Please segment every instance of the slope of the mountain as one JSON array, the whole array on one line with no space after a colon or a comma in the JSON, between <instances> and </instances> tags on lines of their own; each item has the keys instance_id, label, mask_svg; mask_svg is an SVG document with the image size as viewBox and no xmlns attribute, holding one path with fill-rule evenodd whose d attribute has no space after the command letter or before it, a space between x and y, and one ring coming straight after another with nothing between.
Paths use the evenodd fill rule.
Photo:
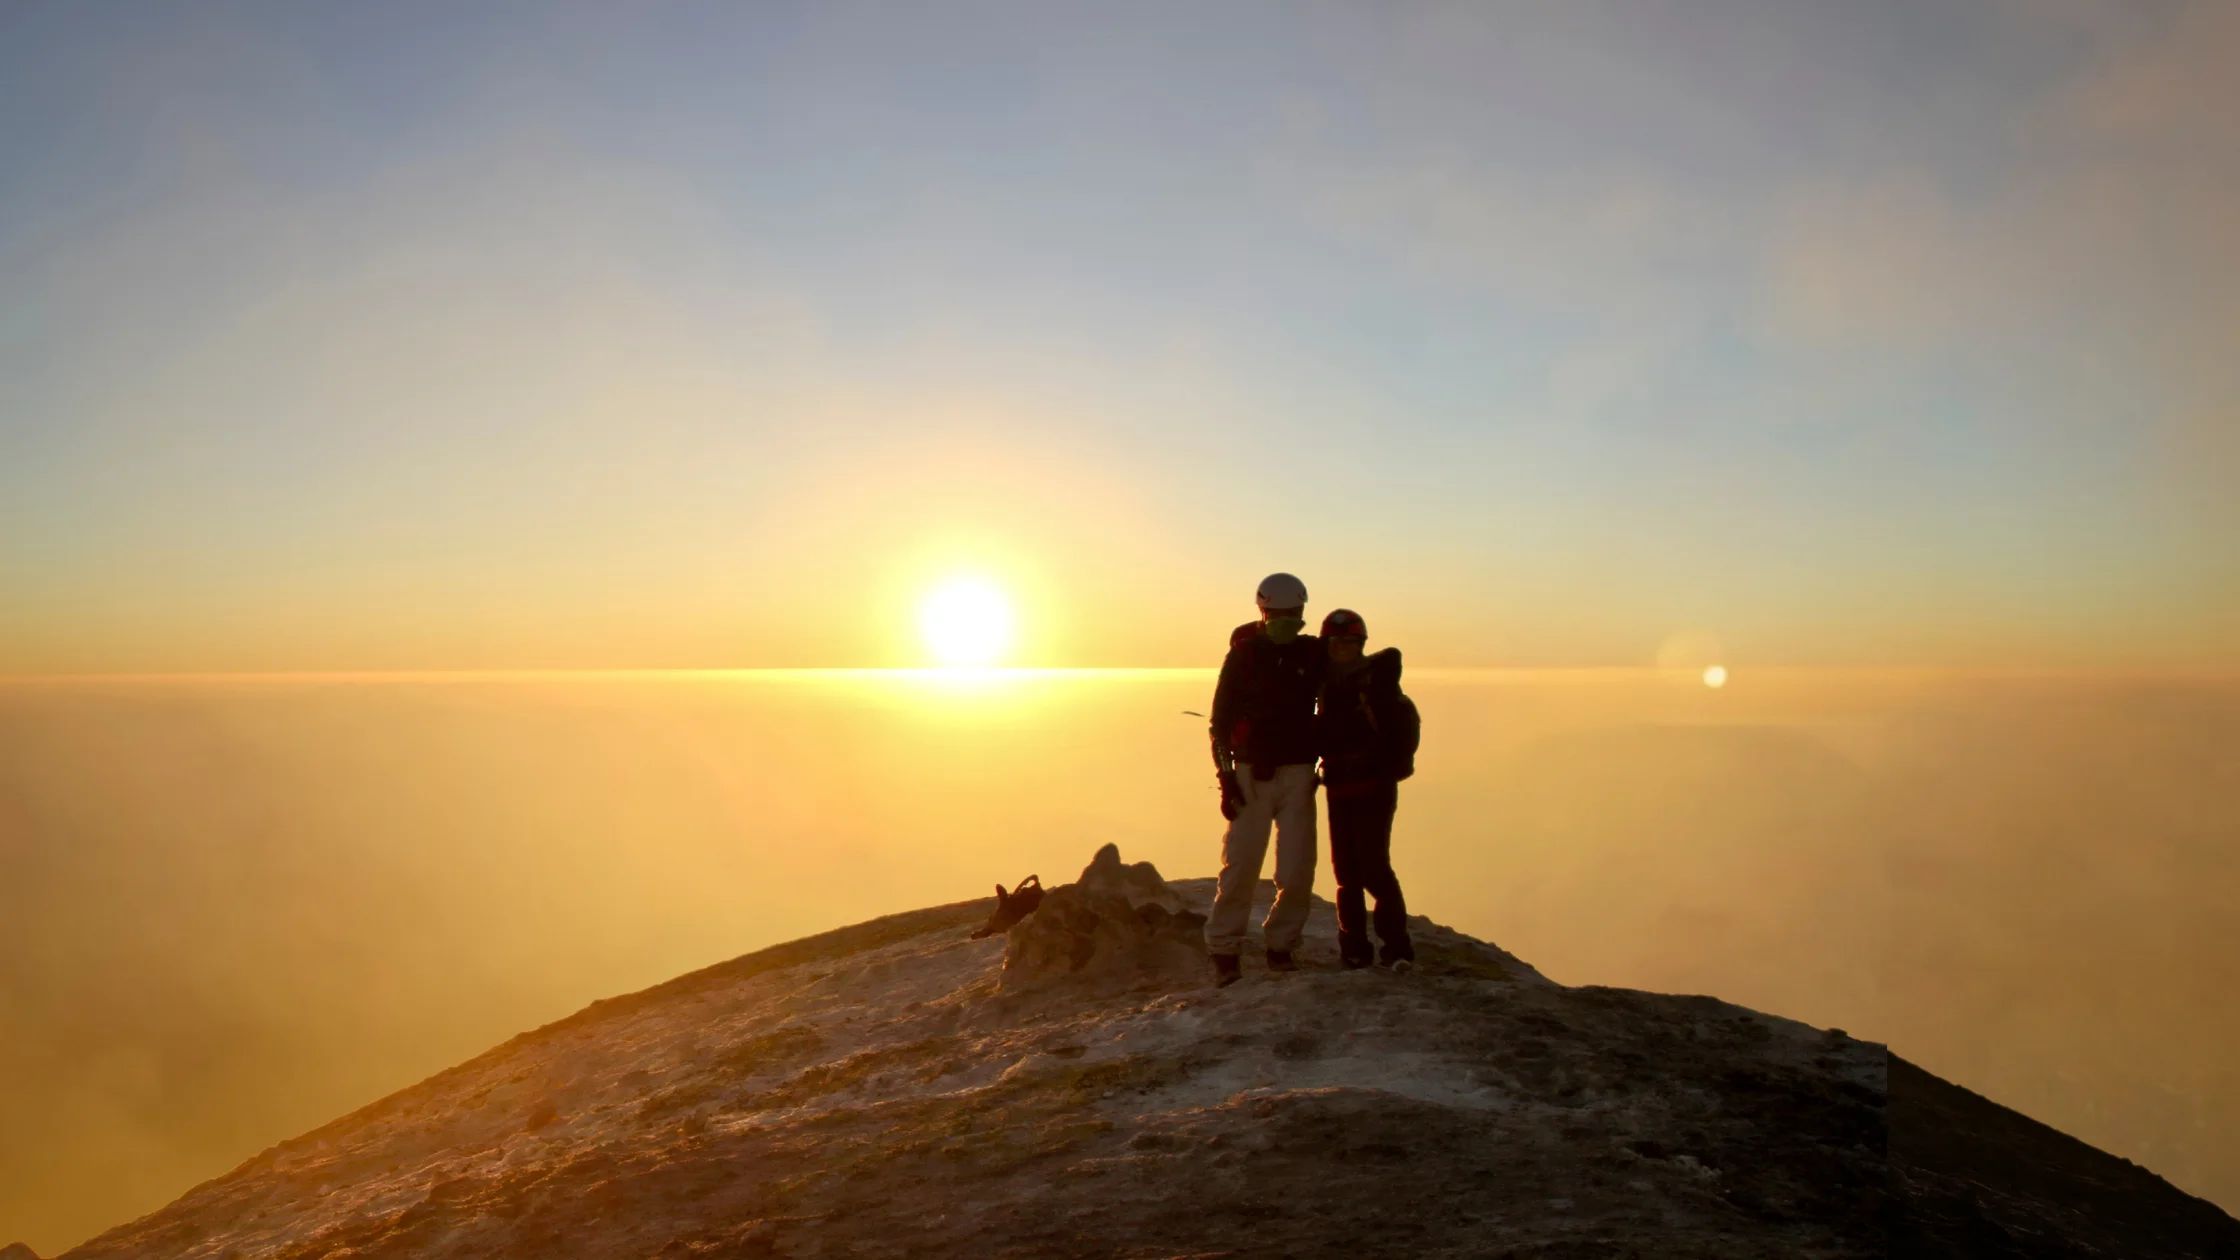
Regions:
<instances>
[{"instance_id":1,"label":"slope of the mountain","mask_svg":"<svg viewBox=\"0 0 2240 1260\"><path fill-rule=\"evenodd\" d=\"M122 1257L462 1257L1039 1256L2240 1257L2240 1223L2148 1174L1890 1058L1882 1047L1703 998L1555 985L1506 952L1419 919L1416 974L1339 970L1328 906L1317 904L1302 972L1210 988L1198 932L1211 881L1166 882L1107 851L1006 936L968 940L988 903L937 906L778 946L579 1012L261 1155L161 1210L68 1252L64 1260Z\"/></svg>"}]
</instances>

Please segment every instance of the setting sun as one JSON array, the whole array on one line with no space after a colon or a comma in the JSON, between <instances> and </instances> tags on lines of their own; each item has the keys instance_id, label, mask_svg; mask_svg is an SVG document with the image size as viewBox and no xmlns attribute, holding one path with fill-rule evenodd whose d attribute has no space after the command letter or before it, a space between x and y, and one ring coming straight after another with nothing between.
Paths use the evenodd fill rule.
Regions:
<instances>
[{"instance_id":1,"label":"setting sun","mask_svg":"<svg viewBox=\"0 0 2240 1260\"><path fill-rule=\"evenodd\" d=\"M1015 620L1011 601L1001 588L981 578L952 579L930 593L920 611L920 627L926 645L940 665L955 667L989 666L999 663L1013 644Z\"/></svg>"}]
</instances>

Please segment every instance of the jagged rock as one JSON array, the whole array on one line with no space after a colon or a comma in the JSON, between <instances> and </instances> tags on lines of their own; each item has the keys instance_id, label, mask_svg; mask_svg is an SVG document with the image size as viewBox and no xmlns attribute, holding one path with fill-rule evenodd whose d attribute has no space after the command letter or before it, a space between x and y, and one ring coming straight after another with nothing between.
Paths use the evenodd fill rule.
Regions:
<instances>
[{"instance_id":1,"label":"jagged rock","mask_svg":"<svg viewBox=\"0 0 2240 1260\"><path fill-rule=\"evenodd\" d=\"M915 911L792 942L591 1007L257 1156L146 1218L110 1230L60 1260L468 1260L483 1257L787 1257L1515 1256L1714 1260L1766 1257L2066 1260L2240 1257L2240 1223L2154 1176L1910 1067L1880 1046L1706 998L1558 985L1496 947L1416 917L1417 972L1342 971L1328 902L1314 903L1297 974L1248 969L1241 983L1213 990L1193 939L1213 881L1168 881L1108 850L995 948L963 937L987 913L985 900Z\"/></svg>"},{"instance_id":2,"label":"jagged rock","mask_svg":"<svg viewBox=\"0 0 2240 1260\"><path fill-rule=\"evenodd\" d=\"M1126 897L1134 907L1158 905L1170 914L1183 913L1184 904L1178 893L1163 880L1154 864L1146 860L1124 865L1116 845L1107 843L1098 850L1077 881L1080 886L1094 891L1114 893Z\"/></svg>"},{"instance_id":3,"label":"jagged rock","mask_svg":"<svg viewBox=\"0 0 2240 1260\"><path fill-rule=\"evenodd\" d=\"M1152 979L1174 980L1204 973L1203 916L1189 909L1149 861L1123 865L1116 845L1105 844L1075 882L1049 890L1034 913L1009 928L1001 984L1007 993L1063 981L1099 988L1124 987Z\"/></svg>"}]
</instances>

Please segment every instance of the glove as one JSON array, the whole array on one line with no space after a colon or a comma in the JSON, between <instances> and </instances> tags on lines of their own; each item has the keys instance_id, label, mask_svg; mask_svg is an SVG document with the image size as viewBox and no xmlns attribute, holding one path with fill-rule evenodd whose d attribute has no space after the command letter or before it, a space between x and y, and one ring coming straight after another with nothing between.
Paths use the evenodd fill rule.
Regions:
<instances>
[{"instance_id":1,"label":"glove","mask_svg":"<svg viewBox=\"0 0 2240 1260\"><path fill-rule=\"evenodd\" d=\"M1220 791L1220 810L1225 820L1234 821L1243 806L1243 796L1234 770L1216 772Z\"/></svg>"}]
</instances>

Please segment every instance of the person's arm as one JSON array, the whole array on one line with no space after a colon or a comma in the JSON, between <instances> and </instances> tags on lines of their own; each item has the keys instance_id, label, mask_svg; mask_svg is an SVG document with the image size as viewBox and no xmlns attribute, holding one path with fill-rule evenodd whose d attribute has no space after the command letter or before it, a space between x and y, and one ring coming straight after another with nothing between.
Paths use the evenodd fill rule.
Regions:
<instances>
[{"instance_id":1,"label":"person's arm","mask_svg":"<svg viewBox=\"0 0 2240 1260\"><path fill-rule=\"evenodd\" d=\"M1231 746L1242 666L1238 660L1242 647L1233 639L1219 675L1209 723L1209 738L1220 795L1220 812L1224 818L1233 821L1243 807L1242 789L1236 771L1236 750Z\"/></svg>"},{"instance_id":2,"label":"person's arm","mask_svg":"<svg viewBox=\"0 0 2240 1260\"><path fill-rule=\"evenodd\" d=\"M1238 702L1239 648L1233 645L1226 654L1218 678L1216 691L1210 711L1209 740L1214 761L1218 772L1227 773L1235 767L1236 751L1230 744L1236 718L1235 710Z\"/></svg>"}]
</instances>

